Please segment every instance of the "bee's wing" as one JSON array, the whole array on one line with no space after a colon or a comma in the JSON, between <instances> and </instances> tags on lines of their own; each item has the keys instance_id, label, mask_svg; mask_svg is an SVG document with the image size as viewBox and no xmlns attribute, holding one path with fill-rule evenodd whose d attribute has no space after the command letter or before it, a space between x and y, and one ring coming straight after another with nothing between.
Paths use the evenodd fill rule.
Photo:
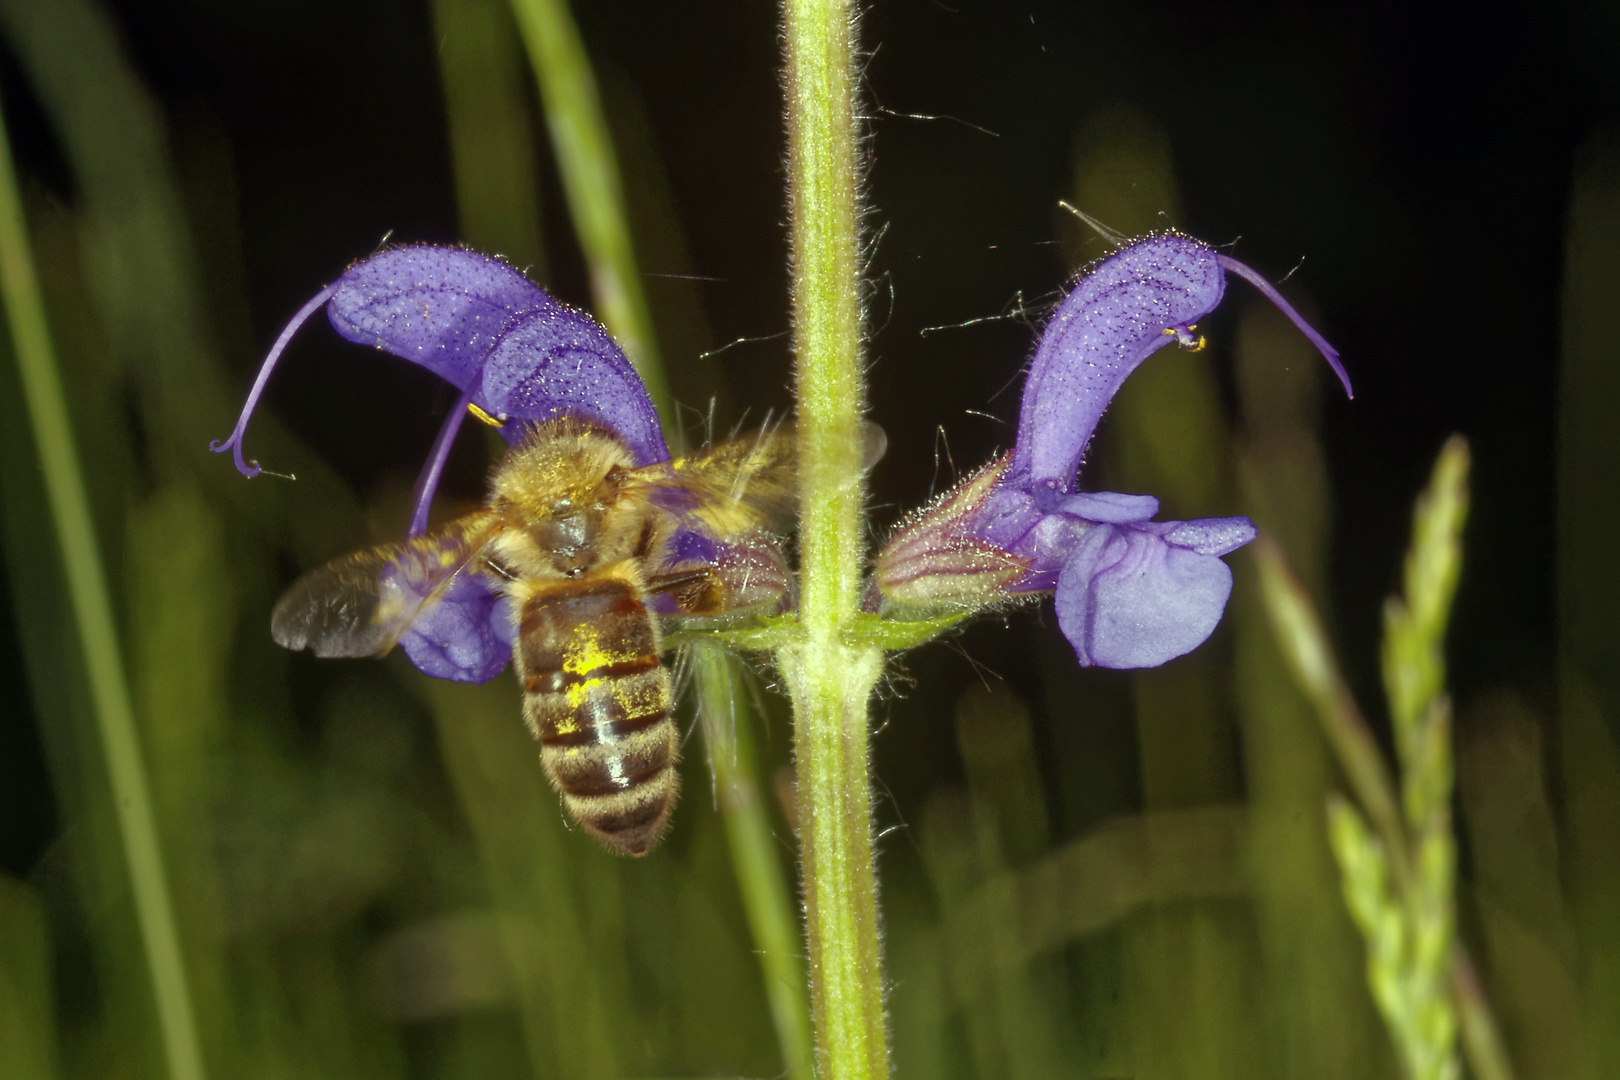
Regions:
<instances>
[{"instance_id":1,"label":"bee's wing","mask_svg":"<svg viewBox=\"0 0 1620 1080\"><path fill-rule=\"evenodd\" d=\"M310 649L319 657L355 657L386 653L416 618L434 604L457 574L481 551L502 525L499 515L487 509L460 519L439 531L394 544L382 545L337 559L305 574L282 595L272 613L272 634L277 643L291 650Z\"/></svg>"},{"instance_id":2,"label":"bee's wing","mask_svg":"<svg viewBox=\"0 0 1620 1080\"><path fill-rule=\"evenodd\" d=\"M636 481L646 486L650 500L677 515L695 522L712 535L723 538L759 528L779 525L790 517L797 499L797 458L792 424L784 422L676 459L668 463L637 471Z\"/></svg>"}]
</instances>

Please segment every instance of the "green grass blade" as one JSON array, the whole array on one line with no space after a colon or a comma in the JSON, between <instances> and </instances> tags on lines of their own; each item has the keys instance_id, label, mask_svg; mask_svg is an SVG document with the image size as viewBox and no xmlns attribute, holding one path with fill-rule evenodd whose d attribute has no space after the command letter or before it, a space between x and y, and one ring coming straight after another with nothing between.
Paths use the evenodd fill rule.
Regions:
<instances>
[{"instance_id":1,"label":"green grass blade","mask_svg":"<svg viewBox=\"0 0 1620 1080\"><path fill-rule=\"evenodd\" d=\"M504 0L433 0L435 28L440 37L439 66L444 91L461 239L478 250L499 253L540 281L546 280L541 229L540 187L526 101L528 91L510 14Z\"/></svg>"},{"instance_id":2,"label":"green grass blade","mask_svg":"<svg viewBox=\"0 0 1620 1080\"><path fill-rule=\"evenodd\" d=\"M510 0L537 80L557 163L577 233L588 264L596 313L640 374L660 415L668 424L671 403L634 254L618 166L593 72L565 0Z\"/></svg>"},{"instance_id":3,"label":"green grass blade","mask_svg":"<svg viewBox=\"0 0 1620 1080\"><path fill-rule=\"evenodd\" d=\"M505 679L478 687L424 679L422 690L432 710L446 767L477 846L515 991L524 1038L536 1077L563 1076L575 1080L605 1080L620 1075L624 1048L615 1036L629 1019L623 995L613 992L616 963L599 936L591 934L589 905L580 902L589 892L589 876L613 874L604 854L590 850L591 863L582 868L572 860L559 808L538 767L532 741L514 714L513 686Z\"/></svg>"},{"instance_id":4,"label":"green grass blade","mask_svg":"<svg viewBox=\"0 0 1620 1080\"><path fill-rule=\"evenodd\" d=\"M1405 836L1393 778L1388 765L1341 674L1338 662L1314 603L1293 572L1284 553L1270 537L1262 534L1250 549L1259 572L1263 605L1275 639L1297 685L1311 702L1356 797L1385 846L1392 876L1403 881L1406 875Z\"/></svg>"},{"instance_id":5,"label":"green grass blade","mask_svg":"<svg viewBox=\"0 0 1620 1080\"><path fill-rule=\"evenodd\" d=\"M1384 678L1400 761L1403 809L1411 836L1412 877L1406 902L1414 943L1414 979L1421 979L1427 1000L1414 1003L1428 1021L1421 1032L1433 1061L1452 1053L1459 1033L1473 1073L1484 1080L1506 1080L1513 1074L1492 1014L1465 950L1456 939L1455 892L1456 858L1451 809L1455 772L1450 701L1445 689L1444 638L1461 568L1461 534L1468 515L1470 456L1467 440L1455 434L1444 445L1414 510L1412 544L1404 566L1403 596L1387 602L1382 658Z\"/></svg>"},{"instance_id":6,"label":"green grass blade","mask_svg":"<svg viewBox=\"0 0 1620 1080\"><path fill-rule=\"evenodd\" d=\"M1467 514L1469 454L1466 440L1453 435L1438 458L1429 487L1420 495L1414 514L1413 542L1404 567L1404 597L1390 599L1386 606L1382 666L1401 767L1404 810L1409 828L1420 834L1437 814L1445 813L1449 805L1453 773L1446 715L1443 645L1447 622L1461 567L1461 530Z\"/></svg>"},{"instance_id":7,"label":"green grass blade","mask_svg":"<svg viewBox=\"0 0 1620 1080\"><path fill-rule=\"evenodd\" d=\"M1323 1080L1356 1080L1382 1068L1388 1041L1364 986L1365 944L1343 910L1341 875L1326 844L1325 799L1336 782L1334 761L1312 709L1291 678L1266 624L1255 575L1240 561L1229 616L1235 639L1233 677L1242 725L1243 774L1249 817L1247 848L1261 939L1269 1033L1279 1074ZM1243 426L1236 453L1240 495L1234 503L1285 550L1310 595L1321 595L1331 531L1328 470L1319 434L1323 376L1310 343L1270 304L1256 297L1244 302L1232 343Z\"/></svg>"},{"instance_id":8,"label":"green grass blade","mask_svg":"<svg viewBox=\"0 0 1620 1080\"><path fill-rule=\"evenodd\" d=\"M1447 976L1451 995L1469 1068L1476 1080L1514 1080L1515 1074L1495 1018L1471 959L1462 947L1453 950Z\"/></svg>"},{"instance_id":9,"label":"green grass blade","mask_svg":"<svg viewBox=\"0 0 1620 1080\"><path fill-rule=\"evenodd\" d=\"M976 989L1005 970L1111 929L1147 905L1175 906L1202 899L1229 900L1244 896L1251 888L1244 869L1245 810L1230 804L1119 817L1061 846L1019 871L989 878L955 903L942 922L942 965L950 993L958 1006L970 1001ZM989 924L1007 920L1010 912L1019 913L1007 930L1011 946L984 931Z\"/></svg>"},{"instance_id":10,"label":"green grass blade","mask_svg":"<svg viewBox=\"0 0 1620 1080\"><path fill-rule=\"evenodd\" d=\"M53 1080L57 1075L57 1034L51 966L52 939L44 902L32 888L12 879L0 875L0 1072L9 1077L25 1077L31 1080Z\"/></svg>"},{"instance_id":11,"label":"green grass blade","mask_svg":"<svg viewBox=\"0 0 1620 1080\"><path fill-rule=\"evenodd\" d=\"M95 536L94 525L32 257L8 140L0 127L0 285L65 572L65 583L81 646L110 781L171 1076L176 1080L200 1080L205 1074L175 918L110 595Z\"/></svg>"},{"instance_id":12,"label":"green grass blade","mask_svg":"<svg viewBox=\"0 0 1620 1080\"><path fill-rule=\"evenodd\" d=\"M719 645L697 645L692 650L700 703L700 719L733 863L765 985L788 1080L813 1080L812 1040L803 966L800 958L802 937L792 899L781 864L781 847L774 836L756 772L752 728L754 720L742 697L735 660Z\"/></svg>"},{"instance_id":13,"label":"green grass blade","mask_svg":"<svg viewBox=\"0 0 1620 1080\"><path fill-rule=\"evenodd\" d=\"M1610 124L1594 130L1575 155L1563 238L1556 489L1558 682L1559 712L1553 744L1558 747L1564 845L1562 873L1580 946L1579 973L1591 1041L1590 1076L1620 1074L1620 931L1620 858L1620 708L1620 639L1614 614L1620 606L1620 565L1613 557L1613 539L1620 500L1620 439L1614 438L1614 417L1620 406L1620 365L1615 364L1612 328L1616 297L1620 292L1620 134Z\"/></svg>"},{"instance_id":14,"label":"green grass blade","mask_svg":"<svg viewBox=\"0 0 1620 1080\"><path fill-rule=\"evenodd\" d=\"M1455 1046L1459 1033L1474 1075L1505 1080L1513 1073L1465 947L1455 940L1455 850L1450 811L1453 765L1450 704L1444 691L1443 636L1460 569L1460 533L1467 511L1467 442L1455 437L1444 448L1415 510L1413 547L1406 564L1403 595L1387 605L1384 671L1401 767L1399 802L1395 783L1343 680L1315 608L1276 544L1263 536L1254 546L1266 609L1281 649L1301 690L1311 699L1379 841L1374 844L1353 809L1341 802L1330 806L1335 852L1341 862L1349 905L1370 944L1369 981L1411 1076L1423 1079L1457 1076ZM1371 868L1391 881L1386 902L1372 903Z\"/></svg>"}]
</instances>

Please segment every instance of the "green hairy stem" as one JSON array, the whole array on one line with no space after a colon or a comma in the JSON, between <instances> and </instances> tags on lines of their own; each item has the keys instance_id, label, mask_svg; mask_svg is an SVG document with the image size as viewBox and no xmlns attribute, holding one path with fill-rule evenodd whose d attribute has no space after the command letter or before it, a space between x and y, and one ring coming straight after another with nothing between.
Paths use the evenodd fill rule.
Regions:
<instances>
[{"instance_id":1,"label":"green hairy stem","mask_svg":"<svg viewBox=\"0 0 1620 1080\"><path fill-rule=\"evenodd\" d=\"M887 1043L871 826L867 702L884 665L882 650L855 637L864 554L861 411L863 400L853 15L843 0L786 0L784 18L795 351L801 496L800 541L801 598L799 634L775 653L794 706L801 861L818 1069L820 1076L863 1080L887 1076Z\"/></svg>"}]
</instances>

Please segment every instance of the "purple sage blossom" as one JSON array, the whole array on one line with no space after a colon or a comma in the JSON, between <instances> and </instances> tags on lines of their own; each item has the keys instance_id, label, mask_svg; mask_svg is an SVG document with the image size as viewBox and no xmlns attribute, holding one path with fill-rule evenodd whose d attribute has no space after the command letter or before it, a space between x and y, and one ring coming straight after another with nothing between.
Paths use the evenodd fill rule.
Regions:
<instances>
[{"instance_id":1,"label":"purple sage blossom","mask_svg":"<svg viewBox=\"0 0 1620 1080\"><path fill-rule=\"evenodd\" d=\"M1159 502L1149 495L1078 491L1076 474L1104 410L1128 375L1157 350L1174 342L1189 349L1203 347L1193 325L1220 305L1228 270L1254 283L1317 346L1350 394L1351 386L1334 350L1257 271L1191 238L1167 232L1135 240L1091 267L1057 309L1041 336L1026 379L1014 449L904 525L878 558L877 582L891 609L975 610L1032 593L1054 591L1058 622L1082 664L1126 669L1158 666L1199 646L1216 627L1231 592L1231 571L1220 558L1255 538L1256 527L1244 516L1156 523Z\"/></svg>"},{"instance_id":2,"label":"purple sage blossom","mask_svg":"<svg viewBox=\"0 0 1620 1080\"><path fill-rule=\"evenodd\" d=\"M610 427L625 443L639 467L670 460L653 405L638 375L603 328L589 316L559 303L508 263L466 249L436 246L405 246L388 250L351 265L337 281L319 292L296 314L271 347L230 438L211 445L215 452L231 451L239 471L251 478L261 471L259 463L245 461L242 446L246 427L272 372L295 332L324 305L331 325L347 340L375 347L425 367L463 391L436 438L415 489L410 537L425 532L431 502L455 437L470 407L489 419L509 444L518 443L535 424L567 413ZM434 677L479 683L495 678L510 660L516 625L508 604L479 574L459 574L443 597L406 630L397 642L417 668ZM428 569L409 547L393 565L388 588L402 603L421 602Z\"/></svg>"}]
</instances>

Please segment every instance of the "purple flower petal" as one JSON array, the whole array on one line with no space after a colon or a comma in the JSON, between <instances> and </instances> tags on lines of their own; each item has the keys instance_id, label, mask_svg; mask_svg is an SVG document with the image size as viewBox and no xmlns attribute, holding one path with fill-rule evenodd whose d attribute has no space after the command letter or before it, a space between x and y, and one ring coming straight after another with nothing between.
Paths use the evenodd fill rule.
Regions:
<instances>
[{"instance_id":1,"label":"purple flower petal","mask_svg":"<svg viewBox=\"0 0 1620 1080\"><path fill-rule=\"evenodd\" d=\"M500 422L502 436L511 444L525 438L532 424L565 414L596 421L623 439L637 465L651 465L670 459L655 412L638 375L596 321L557 302L508 264L461 248L418 246L395 248L358 262L306 304L279 336L261 369L231 437L211 449L233 451L238 469L250 477L261 470L241 456L245 427L279 358L297 329L324 305L333 328L348 340L382 349L427 368L463 392L453 412L442 425L416 486L409 536L421 535L445 460L469 405ZM510 605L477 573L460 573L443 594L413 618L397 642L420 671L435 677L481 683L498 676L510 659L516 628ZM432 589L436 567L410 555L394 562L383 589L400 612L414 613ZM768 576L743 559L738 579L767 601Z\"/></svg>"},{"instance_id":2,"label":"purple flower petal","mask_svg":"<svg viewBox=\"0 0 1620 1080\"><path fill-rule=\"evenodd\" d=\"M1003 456L991 467L998 470L991 483L971 493L958 489L949 493L938 505L942 506L964 501L962 496L971 494L974 499L957 509L956 531L975 537L1009 551L1025 546L1024 539L1046 517L1036 504L1032 494L1006 481L1004 470L1009 463L1009 457Z\"/></svg>"},{"instance_id":3,"label":"purple flower petal","mask_svg":"<svg viewBox=\"0 0 1620 1080\"><path fill-rule=\"evenodd\" d=\"M482 366L482 389L474 394L474 402L495 418L541 422L567 413L603 424L627 444L638 467L670 459L656 413L639 376L607 334L594 320L577 312L560 308L533 312L507 329ZM500 430L509 443L518 441L527 425L509 423Z\"/></svg>"},{"instance_id":4,"label":"purple flower petal","mask_svg":"<svg viewBox=\"0 0 1620 1080\"><path fill-rule=\"evenodd\" d=\"M1248 517L1229 517L1180 522L1162 523L1173 527L1162 534L1164 540L1173 545L1191 550L1202 555L1221 556L1232 552L1254 540L1259 532Z\"/></svg>"},{"instance_id":5,"label":"purple flower petal","mask_svg":"<svg viewBox=\"0 0 1620 1080\"><path fill-rule=\"evenodd\" d=\"M1232 588L1232 572L1220 558L1170 543L1155 530L1115 525L1099 525L1088 531L1058 577L1055 601L1059 625L1075 649L1080 663L1120 669L1154 667L1187 653L1205 641L1219 621Z\"/></svg>"},{"instance_id":6,"label":"purple flower petal","mask_svg":"<svg viewBox=\"0 0 1620 1080\"><path fill-rule=\"evenodd\" d=\"M418 245L393 249L352 266L340 280L327 310L333 327L348 340L377 347L428 368L462 390L477 382L471 402L496 419L542 421L567 412L597 421L624 438L639 466L669 459L655 411L638 375L608 335L591 317L560 304L505 262L465 249ZM523 438L527 424L505 424L500 431L509 443Z\"/></svg>"},{"instance_id":7,"label":"purple flower petal","mask_svg":"<svg viewBox=\"0 0 1620 1080\"><path fill-rule=\"evenodd\" d=\"M436 246L405 246L387 250L351 265L338 281L327 313L334 330L350 341L379 348L425 367L459 388L464 388L478 375L484 361L505 331L520 317L531 312L565 310L518 270L501 261L466 249Z\"/></svg>"},{"instance_id":8,"label":"purple flower petal","mask_svg":"<svg viewBox=\"0 0 1620 1080\"><path fill-rule=\"evenodd\" d=\"M1126 494L1111 492L1090 492L1068 496L1056 506L1059 512L1095 522L1124 524L1148 521L1158 513L1160 503L1154 496Z\"/></svg>"},{"instance_id":9,"label":"purple flower petal","mask_svg":"<svg viewBox=\"0 0 1620 1080\"><path fill-rule=\"evenodd\" d=\"M1007 482L1029 489L1042 509L1051 509L1060 495L1072 493L1081 458L1105 408L1127 376L1151 354L1171 342L1219 304L1224 291L1225 276L1212 248L1188 237L1170 234L1145 237L1094 265L1062 303L1041 337L1026 381L1013 460Z\"/></svg>"},{"instance_id":10,"label":"purple flower petal","mask_svg":"<svg viewBox=\"0 0 1620 1080\"><path fill-rule=\"evenodd\" d=\"M1041 510L1052 510L1059 496L1073 492L1082 455L1105 409L1127 376L1151 354L1174 341L1188 348L1202 345L1190 327L1218 306L1224 293L1226 271L1237 273L1260 289L1317 347L1353 397L1350 381L1331 345L1256 270L1189 237L1169 232L1136 240L1089 268L1059 307L1043 333L1030 367L1021 407L1018 436L1007 482L1032 492Z\"/></svg>"},{"instance_id":11,"label":"purple flower petal","mask_svg":"<svg viewBox=\"0 0 1620 1080\"><path fill-rule=\"evenodd\" d=\"M509 601L493 593L486 582L476 575L464 574L455 578L441 599L412 623L397 642L411 661L423 673L433 677L482 684L500 675L512 657L516 626Z\"/></svg>"},{"instance_id":12,"label":"purple flower petal","mask_svg":"<svg viewBox=\"0 0 1620 1080\"><path fill-rule=\"evenodd\" d=\"M238 469L250 478L259 472L258 464L244 461L242 447L246 426L272 371L294 332L325 303L332 326L346 339L381 349L426 367L469 395L467 402L499 421L542 421L567 412L599 422L624 438L638 466L669 460L655 411L637 374L603 329L589 316L558 303L516 269L499 260L460 248L416 246L388 250L351 266L338 281L308 302L285 328L268 355L230 438L210 445L215 452L233 451ZM420 512L431 500L436 481L433 461L448 452L448 440L435 448L417 504ZM530 424L504 422L500 433L511 444L523 439Z\"/></svg>"}]
</instances>

